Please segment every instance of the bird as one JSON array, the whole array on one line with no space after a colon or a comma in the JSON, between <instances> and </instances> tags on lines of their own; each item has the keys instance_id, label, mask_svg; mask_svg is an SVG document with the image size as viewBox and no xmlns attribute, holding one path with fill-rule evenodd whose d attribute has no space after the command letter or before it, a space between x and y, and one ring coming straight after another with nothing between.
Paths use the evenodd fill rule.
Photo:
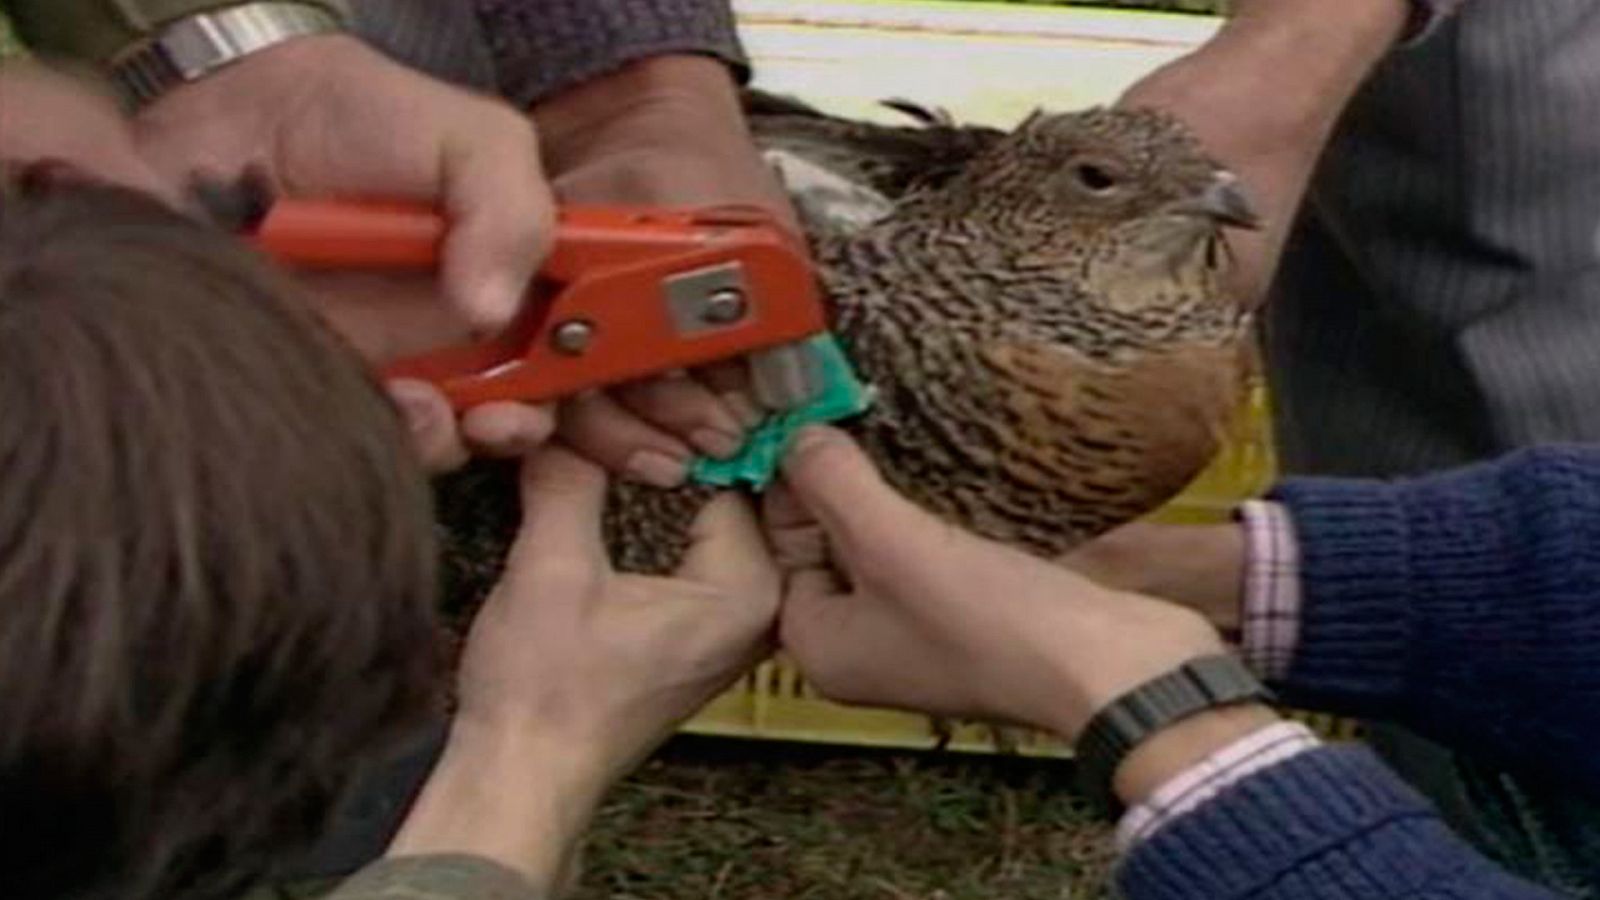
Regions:
<instances>
[{"instance_id":1,"label":"bird","mask_svg":"<svg viewBox=\"0 0 1600 900\"><path fill-rule=\"evenodd\" d=\"M1157 110L1101 107L1065 112L1035 112L1011 129L956 125L948 116L896 100L909 124L885 125L834 117L793 99L751 92L744 103L756 139L802 208L812 255L830 310L832 331L877 399L867 413L845 424L898 492L945 521L1043 557L1058 558L1084 541L1154 510L1181 491L1214 457L1246 396L1253 369L1253 308L1227 291L1228 230L1259 226L1238 178L1216 162L1178 119ZM438 484L438 504L450 589L463 613L484 596L516 528L514 472L486 461ZM670 572L685 549L689 522L715 492L701 485L668 490L618 482L604 518L608 543L620 571Z\"/></svg>"}]
</instances>

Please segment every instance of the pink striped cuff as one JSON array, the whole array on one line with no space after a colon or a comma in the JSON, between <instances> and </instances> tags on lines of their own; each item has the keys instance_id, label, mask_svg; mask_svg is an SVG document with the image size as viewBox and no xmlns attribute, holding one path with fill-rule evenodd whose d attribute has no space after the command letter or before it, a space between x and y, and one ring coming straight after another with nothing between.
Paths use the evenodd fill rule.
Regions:
<instances>
[{"instance_id":1,"label":"pink striped cuff","mask_svg":"<svg viewBox=\"0 0 1600 900\"><path fill-rule=\"evenodd\" d=\"M1298 546L1290 513L1284 505L1265 501L1249 501L1240 506L1239 517L1246 530L1246 566L1241 624L1241 657L1258 675L1269 681L1286 679L1299 641L1302 602Z\"/></svg>"},{"instance_id":2,"label":"pink striped cuff","mask_svg":"<svg viewBox=\"0 0 1600 900\"><path fill-rule=\"evenodd\" d=\"M1293 722L1279 722L1261 729L1219 750L1167 782L1144 801L1126 812L1117 828L1116 840L1119 851L1124 853L1178 819L1252 776L1320 746L1320 742L1306 726Z\"/></svg>"}]
</instances>

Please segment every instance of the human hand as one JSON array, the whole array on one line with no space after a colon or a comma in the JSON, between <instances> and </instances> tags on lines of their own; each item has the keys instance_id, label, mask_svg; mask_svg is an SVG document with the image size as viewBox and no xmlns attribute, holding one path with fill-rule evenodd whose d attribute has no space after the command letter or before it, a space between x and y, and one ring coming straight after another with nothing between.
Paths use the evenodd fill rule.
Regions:
<instances>
[{"instance_id":1,"label":"human hand","mask_svg":"<svg viewBox=\"0 0 1600 900\"><path fill-rule=\"evenodd\" d=\"M591 812L605 790L664 740L678 725L769 653L780 579L751 510L736 496L717 500L697 519L684 565L673 578L622 575L612 571L599 531L606 483L602 470L559 448L543 450L526 465L521 485L525 520L500 582L472 627L460 668L458 709L445 755L391 851L392 855L467 851L516 867L544 889L558 882Z\"/></svg>"},{"instance_id":2,"label":"human hand","mask_svg":"<svg viewBox=\"0 0 1600 900\"><path fill-rule=\"evenodd\" d=\"M473 339L471 323L454 307L440 300L437 281L428 275L340 271L303 274L315 307L335 330L341 333L365 360L377 367L411 356ZM386 382L387 389L407 423L414 447L426 469L436 473L457 469L473 455L512 458L523 457L542 444L554 433L555 411L552 405L499 402L482 404L458 416L442 392L432 384L414 379L393 379Z\"/></svg>"},{"instance_id":3,"label":"human hand","mask_svg":"<svg viewBox=\"0 0 1600 900\"><path fill-rule=\"evenodd\" d=\"M130 126L112 98L85 79L31 61L13 61L0 65L0 165L7 168L53 163L87 176L147 192L173 203L179 198L141 157Z\"/></svg>"},{"instance_id":4,"label":"human hand","mask_svg":"<svg viewBox=\"0 0 1600 900\"><path fill-rule=\"evenodd\" d=\"M274 192L296 196L385 197L436 203L451 223L443 250L441 277L444 293L476 330L496 330L511 320L551 242L555 205L542 172L536 135L527 120L505 105L425 77L391 61L349 36L303 37L262 52L164 95L136 117L137 139L144 155L173 185L186 185L196 176L231 184L249 171L265 177Z\"/></svg>"},{"instance_id":5,"label":"human hand","mask_svg":"<svg viewBox=\"0 0 1600 900\"><path fill-rule=\"evenodd\" d=\"M1410 12L1406 0L1353 0L1341 6L1338 18L1330 19L1321 0L1237 0L1228 23L1201 49L1158 69L1132 86L1119 101L1121 106L1163 109L1186 123L1217 160L1242 178L1265 226L1258 231L1229 234L1234 253L1233 288L1242 301L1253 303L1263 299L1318 158L1342 111L1367 75L1398 40Z\"/></svg>"},{"instance_id":6,"label":"human hand","mask_svg":"<svg viewBox=\"0 0 1600 900\"><path fill-rule=\"evenodd\" d=\"M1167 600L1197 611L1225 634L1236 634L1240 627L1247 552L1245 529L1241 524L1182 525L1136 522L1109 532L1077 548L1060 559L1060 563L1106 587Z\"/></svg>"},{"instance_id":7,"label":"human hand","mask_svg":"<svg viewBox=\"0 0 1600 900\"><path fill-rule=\"evenodd\" d=\"M821 693L844 702L897 707L938 714L1022 722L1074 739L1095 712L1127 691L1194 658L1222 652L1222 640L1198 615L1173 605L1104 588L1061 567L964 532L919 509L886 486L863 453L842 432L808 428L785 463L785 489L768 502L767 520L787 581L780 626L780 641Z\"/></svg>"},{"instance_id":8,"label":"human hand","mask_svg":"<svg viewBox=\"0 0 1600 900\"><path fill-rule=\"evenodd\" d=\"M558 196L568 202L678 206L757 205L776 215L781 223L798 233L797 221L780 185L759 157L747 129L732 78L720 62L700 57L664 56L641 61L539 103L533 108ZM652 379L604 393L595 392L566 403L561 412L561 436L586 455L636 480L668 488L682 482L695 452L724 458L739 450L745 431L762 417L748 390L745 365L728 363L685 376Z\"/></svg>"}]
</instances>

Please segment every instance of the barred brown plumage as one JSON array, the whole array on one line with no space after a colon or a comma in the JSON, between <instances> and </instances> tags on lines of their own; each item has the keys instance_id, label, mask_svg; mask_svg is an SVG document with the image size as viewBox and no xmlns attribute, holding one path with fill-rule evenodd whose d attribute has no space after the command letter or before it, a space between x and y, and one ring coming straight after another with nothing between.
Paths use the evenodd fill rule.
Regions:
<instances>
[{"instance_id":1,"label":"barred brown plumage","mask_svg":"<svg viewBox=\"0 0 1600 900\"><path fill-rule=\"evenodd\" d=\"M820 276L832 305L834 329L863 376L880 390L876 407L850 426L896 487L920 505L959 525L1044 555L1060 554L1090 536L1151 511L1180 491L1211 459L1244 394L1252 354L1251 311L1225 294L1220 274L1227 261L1223 225L1251 225L1249 208L1232 182L1177 122L1155 111L1107 110L1032 116L1010 132L946 124L932 114L906 129L839 120L793 103L756 97L749 106L758 140L769 150L883 197L881 212L834 218L825 197L806 212ZM468 602L486 586L514 529L516 492L504 467L482 465L441 485L440 509L457 598ZM687 524L711 492L698 488L669 491L619 484L605 524L620 567L653 572L671 568L683 546ZM804 201L805 185L789 186Z\"/></svg>"}]
</instances>

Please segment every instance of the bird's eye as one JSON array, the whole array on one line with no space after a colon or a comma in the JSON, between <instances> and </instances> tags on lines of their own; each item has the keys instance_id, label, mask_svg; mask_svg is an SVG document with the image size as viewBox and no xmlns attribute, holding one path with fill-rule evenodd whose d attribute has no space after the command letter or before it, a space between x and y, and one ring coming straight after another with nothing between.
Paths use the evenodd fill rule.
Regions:
<instances>
[{"instance_id":1,"label":"bird's eye","mask_svg":"<svg viewBox=\"0 0 1600 900\"><path fill-rule=\"evenodd\" d=\"M1118 179L1103 166L1093 163L1079 163L1074 170L1074 175L1080 185L1092 193L1097 194L1107 194L1118 186Z\"/></svg>"}]
</instances>

